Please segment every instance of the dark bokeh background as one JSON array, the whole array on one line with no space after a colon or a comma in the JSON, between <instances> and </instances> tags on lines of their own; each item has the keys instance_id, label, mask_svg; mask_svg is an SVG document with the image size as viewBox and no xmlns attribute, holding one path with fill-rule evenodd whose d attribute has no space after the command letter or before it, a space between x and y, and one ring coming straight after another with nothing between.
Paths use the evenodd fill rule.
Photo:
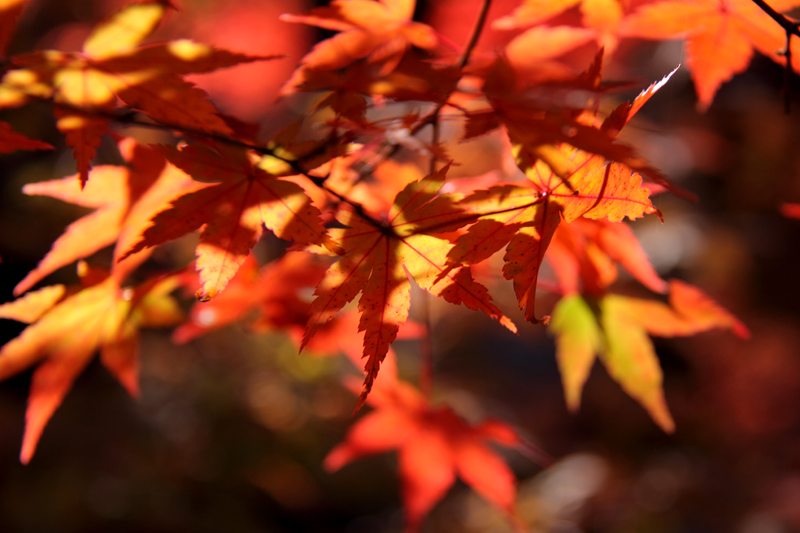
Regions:
<instances>
[{"instance_id":1,"label":"dark bokeh background","mask_svg":"<svg viewBox=\"0 0 800 533\"><path fill-rule=\"evenodd\" d=\"M507 420L559 461L547 472L514 452L506 453L519 478L521 513L536 531L780 533L800 530L800 331L798 327L800 222L781 217L779 203L800 200L800 81L790 96L795 112L782 114L781 67L757 56L748 72L723 86L709 112L698 115L692 85L685 67L643 110L627 137L648 157L701 200L694 205L665 195L656 199L667 223L648 218L633 225L661 274L697 284L740 317L754 332L749 342L723 332L655 342L665 371L665 391L679 429L665 436L598 366L589 378L580 414L566 412L550 339L542 328L523 324L507 285L495 286L496 297L522 328L517 338L482 316L430 301L437 396L472 421L491 415ZM17 462L30 372L0 383L0 530L16 532L141 531L152 532L399 532L403 526L393 455L376 456L329 475L321 469L322 458L346 433L354 398L339 385L341 375L352 370L346 360L297 355L291 343L280 336L254 336L239 328L228 328L182 347L171 344L168 332L143 332L142 396L134 402L98 363L90 365L47 427L32 463L24 468ZM217 77L198 78L223 109L262 123L268 133L302 110L303 100L272 103L277 89L318 34L306 28L275 21L277 13L303 11L311 4L298 1L235 1L193 0L160 31L160 38L189 35L242 51L288 54L284 63L240 68ZM58 146L52 153L22 153L3 156L0 210L0 299L11 300L11 288L35 265L67 224L85 212L54 200L22 196L21 185L73 173L74 164L54 126L46 105L2 113L18 130ZM76 48L95 20L119 1L33 0L11 45L11 53L44 47ZM504 518L462 484L456 485L428 519L425 531L509 531ZM657 80L683 60L680 43L624 43L607 72L614 79ZM458 43L464 41L477 10L475 1L457 0L422 3L417 12ZM413 380L417 351L414 342L398 342L401 369ZM499 160L489 143L463 153L475 167ZM190 260L192 243L175 244L161 259ZM2 320L2 342L18 334L22 326ZM99 162L117 161L110 141L100 149ZM50 278L54 282L74 282L74 271L67 267ZM645 294L623 278L619 290ZM516 2L497 1L496 12L507 12ZM508 35L485 39L485 46L499 46ZM609 95L608 107L632 94Z\"/></svg>"}]
</instances>

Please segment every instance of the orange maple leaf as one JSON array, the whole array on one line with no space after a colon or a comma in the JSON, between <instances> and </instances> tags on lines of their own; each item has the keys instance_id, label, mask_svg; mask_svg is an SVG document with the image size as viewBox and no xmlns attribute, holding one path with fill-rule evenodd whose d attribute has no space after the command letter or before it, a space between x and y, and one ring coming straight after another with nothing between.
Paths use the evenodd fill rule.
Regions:
<instances>
[{"instance_id":1,"label":"orange maple leaf","mask_svg":"<svg viewBox=\"0 0 800 533\"><path fill-rule=\"evenodd\" d=\"M580 6L583 17L583 23L585 27L606 31L613 31L622 18L623 12L622 7L617 0L525 0L522 4L510 14L494 21L493 26L496 29L506 30L535 25L544 22L573 7Z\"/></svg>"},{"instance_id":2,"label":"orange maple leaf","mask_svg":"<svg viewBox=\"0 0 800 533\"><path fill-rule=\"evenodd\" d=\"M80 183L72 176L56 180L28 184L22 188L25 194L48 196L67 202L96 210L69 225L64 232L53 244L50 251L41 261L14 289L14 294L19 295L28 290L46 276L62 267L86 257L118 241L115 257L131 246L131 238L138 235L142 228L162 205L180 194L195 190L199 184L170 164L154 150L137 144L131 139L123 139L118 146L128 166L102 165L90 171L94 179L81 190ZM140 254L121 264L115 263L113 273L120 283L139 264L147 258L148 254Z\"/></svg>"},{"instance_id":3,"label":"orange maple leaf","mask_svg":"<svg viewBox=\"0 0 800 533\"><path fill-rule=\"evenodd\" d=\"M670 280L669 304L611 294L596 298L584 298L576 294L562 298L555 307L550 326L556 335L557 359L562 377L568 407L573 411L579 407L582 389L597 354L612 377L628 394L639 402L663 430L670 432L674 430L674 422L667 407L662 387L662 371L648 334L667 337L691 335L715 328L731 329L737 336L748 337L750 333L741 322L697 288L676 280Z\"/></svg>"},{"instance_id":4,"label":"orange maple leaf","mask_svg":"<svg viewBox=\"0 0 800 533\"><path fill-rule=\"evenodd\" d=\"M368 358L365 368L366 375L360 405L368 394L390 345L395 340L399 327L407 320L410 303L411 277L423 289L454 304L462 303L471 309L479 309L515 332L515 326L492 302L486 288L473 280L467 269L446 269L446 257L453 245L449 241L432 235L456 229L474 220L473 216L459 209L449 195L439 194L448 166L423 180L410 184L398 194L384 224L355 213L341 211L339 220L347 229L331 229L331 236L347 253L329 268L316 290L303 346L307 345L319 327L326 323L359 293L360 331L365 331L363 355Z\"/></svg>"},{"instance_id":5,"label":"orange maple leaf","mask_svg":"<svg viewBox=\"0 0 800 533\"><path fill-rule=\"evenodd\" d=\"M301 291L313 288L322 278L329 263L317 255L300 252L289 252L277 260L259 269L252 257L244 262L223 293L209 302L196 302L189 315L189 322L181 325L173 332L173 341L182 344L214 330L241 320L252 318L249 327L258 331L277 329L303 330L310 314L310 301L301 297Z\"/></svg>"},{"instance_id":6,"label":"orange maple leaf","mask_svg":"<svg viewBox=\"0 0 800 533\"><path fill-rule=\"evenodd\" d=\"M746 69L751 60L754 48L779 63L786 62L779 52L785 47L786 39L784 30L755 4L750 0L665 0L646 5L625 19L620 26L620 35L653 39L672 39L685 36L685 54L699 100L698 105L701 110L707 109L721 85ZM774 9L780 12L791 10L800 4L797 0L777 0L768 2Z\"/></svg>"},{"instance_id":7,"label":"orange maple leaf","mask_svg":"<svg viewBox=\"0 0 800 533\"><path fill-rule=\"evenodd\" d=\"M559 225L548 248L546 258L552 266L561 290L565 295L579 292L581 281L583 294L600 295L617 279L617 264L621 265L641 283L654 292L663 293L667 292L667 284L659 276L652 266L630 227L622 223L613 223L606 220L591 220L580 218L569 224Z\"/></svg>"},{"instance_id":8,"label":"orange maple leaf","mask_svg":"<svg viewBox=\"0 0 800 533\"><path fill-rule=\"evenodd\" d=\"M174 279L154 280L135 289L121 288L115 279L107 274L104 280L61 299L67 293L63 286L46 287L0 307L0 317L31 323L21 334L0 348L0 379L6 379L38 363L33 375L26 414L26 425L20 457L21 462L28 463L34 453L43 429L71 387L74 380L88 363L95 351L100 350L101 361L133 397L138 395L138 328L143 327L162 327L174 325L182 319L180 307L167 295L177 287ZM82 266L84 282L95 274Z\"/></svg>"},{"instance_id":9,"label":"orange maple leaf","mask_svg":"<svg viewBox=\"0 0 800 533\"><path fill-rule=\"evenodd\" d=\"M307 15L282 14L281 20L308 24L335 31L342 32L317 44L301 61L302 65L284 87L281 94L289 94L307 78L306 69L335 70L347 66L360 59L367 58L368 62L379 65L380 75L386 75L396 68L408 47L412 45L424 49L433 49L439 43L436 34L429 26L412 20L416 0L335 0L328 6L314 9Z\"/></svg>"},{"instance_id":10,"label":"orange maple leaf","mask_svg":"<svg viewBox=\"0 0 800 533\"><path fill-rule=\"evenodd\" d=\"M278 237L303 244L323 244L336 253L340 247L329 238L320 220L320 213L300 186L290 181L278 178L255 166L248 153L240 148L218 145L214 149L201 145L183 145L178 149L160 146L160 151L175 165L197 180L205 183L202 188L173 200L171 204L158 213L136 243L124 253L122 259L145 248L156 246L202 228L198 246L196 267L200 273L201 286L196 295L201 300L212 299L225 288L263 233L264 226L274 231Z\"/></svg>"},{"instance_id":11,"label":"orange maple leaf","mask_svg":"<svg viewBox=\"0 0 800 533\"><path fill-rule=\"evenodd\" d=\"M531 182L530 187L510 186L497 186L485 191L479 191L465 198L459 205L481 219L459 237L448 257L449 265L470 265L486 259L507 245L503 273L506 278L513 281L520 308L525 310L525 319L535 322L540 321L535 317L534 304L540 266L555 231L562 219L568 223L582 217L618 222L626 217L634 219L648 213L659 213L649 199L650 191L642 186L641 178L622 164L606 162L604 158L583 152L571 147L563 147L561 152L575 168L565 181L557 175L541 160L526 170Z\"/></svg>"},{"instance_id":12,"label":"orange maple leaf","mask_svg":"<svg viewBox=\"0 0 800 533\"><path fill-rule=\"evenodd\" d=\"M233 133L203 92L181 78L184 74L203 73L249 61L272 59L278 56L255 57L220 50L184 39L141 47L140 42L153 32L169 7L168 2L143 2L128 5L97 26L84 43L81 52L44 51L14 56L13 63L20 68L12 69L3 77L0 105L8 106L25 104L31 97L49 99L62 106L56 108L57 128L66 134L68 146L73 147L81 181L85 183L97 147L108 128L109 118L119 99L127 105L142 111L155 120L179 127L226 135Z\"/></svg>"},{"instance_id":13,"label":"orange maple leaf","mask_svg":"<svg viewBox=\"0 0 800 533\"><path fill-rule=\"evenodd\" d=\"M406 533L417 532L424 517L452 486L457 476L490 502L505 512L517 526L521 525L514 508L516 491L514 475L501 456L491 449L489 443L493 441L507 447L522 449L526 447L519 435L508 425L495 420L487 420L476 426L471 426L447 406L434 407L410 384L397 380L392 359L387 357L382 378L367 401L375 410L362 418L350 429L344 441L332 450L325 459L324 466L328 471L336 471L352 461L368 455L398 449L399 469L405 513ZM351 389L358 392L358 383L352 383Z\"/></svg>"},{"instance_id":14,"label":"orange maple leaf","mask_svg":"<svg viewBox=\"0 0 800 533\"><path fill-rule=\"evenodd\" d=\"M614 145L614 137L641 107L669 78L671 74L644 91L631 103L622 104L598 127L589 124L593 117L585 113L575 119L565 118L574 130L572 137L583 140L564 140L570 134L554 132L555 123L550 119L532 119L547 124L545 130L525 132L516 117L509 119L510 102L503 98L496 102L496 112L508 128L511 139L516 142L515 153L518 164L530 180L529 187L499 186L467 196L459 205L480 219L458 239L448 257L449 265L470 265L483 260L505 247L503 275L513 283L520 307L529 321L538 322L534 308L540 266L555 231L561 220L570 223L581 217L619 222L626 218L633 220L648 214L660 214L650 201L650 190L643 186L641 176L635 170L649 169L646 173L652 177L661 175L645 161L637 157L629 147ZM598 84L602 55L598 57L581 83ZM512 113L535 117L536 102L528 102L528 111L518 110ZM652 274L639 271L651 283L658 286ZM621 162L608 160L612 153L620 157ZM511 74L504 68L500 68L499 73Z\"/></svg>"},{"instance_id":15,"label":"orange maple leaf","mask_svg":"<svg viewBox=\"0 0 800 533\"><path fill-rule=\"evenodd\" d=\"M538 161L544 162L556 177L566 180L590 159L594 159L591 165L605 165L606 161L618 163L627 171L634 171L651 181L660 184L679 196L694 199L693 195L675 186L658 170L637 154L633 148L616 140L619 130L654 93L668 81L674 71L641 93L632 104L626 102L608 118L614 125L595 125L595 114L571 103L568 97L574 90L597 91L601 85L602 51L600 51L587 71L571 80L555 85L551 90L538 84L532 85L520 77L520 73L502 58L498 59L490 71L483 89L491 106L490 110L474 112L467 115L466 138L487 132L501 124L505 126L519 166L524 170ZM577 151L588 154L576 158Z\"/></svg>"}]
</instances>

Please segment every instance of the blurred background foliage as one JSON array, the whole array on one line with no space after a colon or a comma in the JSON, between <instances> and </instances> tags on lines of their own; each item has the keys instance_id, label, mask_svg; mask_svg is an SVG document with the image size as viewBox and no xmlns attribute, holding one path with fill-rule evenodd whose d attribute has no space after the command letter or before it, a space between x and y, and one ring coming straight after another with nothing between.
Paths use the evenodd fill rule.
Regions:
<instances>
[{"instance_id":1,"label":"blurred background foliage","mask_svg":"<svg viewBox=\"0 0 800 533\"><path fill-rule=\"evenodd\" d=\"M798 280L800 222L779 215L780 202L800 202L800 82L792 92L793 114L782 114L781 67L758 56L747 73L724 85L706 114L696 112L694 91L685 68L646 105L627 138L680 185L700 195L696 205L663 194L655 199L667 222L650 217L633 225L660 273L696 284L741 318L754 332L749 342L718 331L687 339L655 341L665 372L666 395L679 428L673 436L663 434L599 367L590 376L580 413L571 416L565 408L552 342L543 328L523 323L506 283L492 287L501 306L522 326L517 338L482 315L430 301L436 396L470 421L492 416L507 420L557 461L548 471L513 452L504 452L519 478L519 510L535 532L702 532L776 533L800 530L800 284ZM322 458L346 433L355 397L340 385L341 376L355 371L346 359L300 354L283 335L256 335L232 326L182 346L171 343L168 332L143 332L142 398L135 402L96 362L82 375L48 426L30 466L17 463L30 372L0 384L0 530L18 532L400 532L403 526L394 455L369 457L332 474L322 471ZM196 78L222 110L260 123L266 137L307 109L309 98L273 102L279 86L319 35L310 28L277 21L279 13L305 11L315 3L301 0L184 0L156 38L188 36L239 51L286 54L287 60L240 67ZM74 163L44 104L2 113L15 129L58 146L51 152L4 155L0 199L1 301L11 300L11 288L38 262L64 227L84 211L52 199L22 196L21 185L74 173ZM98 18L124 3L120 0L32 0L11 43L10 53L47 48L75 49ZM643 87L667 73L682 59L680 42L625 41L605 70L608 79L633 79ZM457 532L510 531L505 519L461 483L434 510L422 530ZM464 43L477 11L478 0L420 2L417 15L456 42ZM475 176L501 164L497 139L489 137L465 147L448 147L462 165L455 173ZM148 269L176 268L192 260L192 242L179 242L158 251ZM397 341L401 372L414 381L418 349L416 341ZM268 240L255 250L262 263L279 255L281 243ZM487 31L480 43L489 48L504 44L511 34ZM113 143L108 140L99 151L98 162L119 162ZM517 0L497 0L489 18L509 12ZM18 334L23 325L2 321L2 342ZM607 95L604 109L632 96L633 92ZM51 280L74 282L74 270L62 269ZM622 280L618 290L635 294L642 290ZM574 61L582 66L589 60L578 51Z\"/></svg>"}]
</instances>

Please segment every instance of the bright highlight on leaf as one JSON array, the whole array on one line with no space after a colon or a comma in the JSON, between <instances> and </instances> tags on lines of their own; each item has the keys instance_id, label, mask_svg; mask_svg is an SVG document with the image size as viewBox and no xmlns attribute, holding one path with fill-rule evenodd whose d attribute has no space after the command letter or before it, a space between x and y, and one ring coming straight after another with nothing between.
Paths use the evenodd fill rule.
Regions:
<instances>
[{"instance_id":1,"label":"bright highlight on leaf","mask_svg":"<svg viewBox=\"0 0 800 533\"><path fill-rule=\"evenodd\" d=\"M174 282L167 280L151 283L137 289L122 289L111 276L96 285L81 289L59 301L64 292L62 286L47 287L13 302L0 306L0 316L31 323L20 336L6 344L0 351L0 379L5 379L35 365L26 415L26 425L20 458L23 463L29 463L45 426L70 389L74 380L86 366L95 352L99 349L101 361L133 397L138 395L138 328L150 326L161 327L174 325L183 319L179 307L168 295L175 287Z\"/></svg>"},{"instance_id":2,"label":"bright highlight on leaf","mask_svg":"<svg viewBox=\"0 0 800 533\"><path fill-rule=\"evenodd\" d=\"M182 79L182 75L208 72L246 62L276 58L251 56L214 49L210 46L186 41L142 46L141 42L153 32L166 12L168 2L142 2L127 6L99 25L84 43L82 52L42 51L18 56L12 61L17 67L6 74L1 84L10 92L6 97L17 106L31 98L52 99L56 106L57 128L66 135L68 145L73 147L81 184L86 184L91 163L119 100L129 107L143 111L156 121L205 132L223 134L234 134L203 92Z\"/></svg>"},{"instance_id":3,"label":"bright highlight on leaf","mask_svg":"<svg viewBox=\"0 0 800 533\"><path fill-rule=\"evenodd\" d=\"M396 337L400 326L407 320L410 303L411 278L424 290L451 303L462 304L471 309L480 310L499 321L510 330L516 331L514 324L493 304L486 288L474 281L468 269L450 270L447 266L447 254L454 245L433 235L455 230L474 220L474 216L456 206L448 195L438 193L443 183L448 166L421 181L409 184L396 198L385 225L378 225L354 213L342 213L340 222L348 228L330 230L331 238L346 251L345 255L330 267L317 288L303 345L307 344L320 326L326 323L359 293L360 331L364 331L365 382L359 405L366 399L389 347Z\"/></svg>"},{"instance_id":4,"label":"bright highlight on leaf","mask_svg":"<svg viewBox=\"0 0 800 533\"><path fill-rule=\"evenodd\" d=\"M254 166L245 151L221 146L212 149L197 145L177 149L164 147L160 150L172 163L197 180L208 184L199 190L175 199L171 205L156 215L138 242L123 255L122 259L145 248L159 245L201 228L201 241L197 248L197 268L200 273L201 285L196 296L202 300L210 300L225 288L262 234L264 225L279 237L303 244L323 244L332 251L339 251L339 246L330 239L320 221L318 211L300 186L290 181L279 179Z\"/></svg>"}]
</instances>

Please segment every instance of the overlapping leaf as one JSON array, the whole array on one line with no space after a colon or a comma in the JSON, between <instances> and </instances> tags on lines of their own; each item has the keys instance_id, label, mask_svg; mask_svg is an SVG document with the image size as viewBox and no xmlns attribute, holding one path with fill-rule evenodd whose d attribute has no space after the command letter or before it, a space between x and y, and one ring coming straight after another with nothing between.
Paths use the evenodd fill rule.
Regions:
<instances>
[{"instance_id":1,"label":"overlapping leaf","mask_svg":"<svg viewBox=\"0 0 800 533\"><path fill-rule=\"evenodd\" d=\"M437 194L442 185L447 167L425 179L409 184L397 197L384 225L355 213L341 213L340 221L348 228L331 230L332 239L345 250L346 255L330 267L315 291L316 298L312 304L312 314L303 343L307 344L319 327L328 321L359 293L360 331L365 331L363 356L367 358L365 383L361 403L369 392L390 344L395 340L399 327L408 318L411 277L423 289L452 303L462 303L472 309L479 309L514 331L514 326L491 301L487 289L474 281L467 269L446 269L447 254L453 246L450 242L433 235L458 228L475 219L454 204L452 197Z\"/></svg>"},{"instance_id":2,"label":"overlapping leaf","mask_svg":"<svg viewBox=\"0 0 800 533\"><path fill-rule=\"evenodd\" d=\"M399 455L399 469L405 513L406 533L413 533L419 530L422 519L445 494L458 477L489 501L516 520L514 507L516 492L514 475L500 455L493 451L489 444L493 441L507 447L523 448L523 441L510 426L494 420L488 420L476 426L471 426L449 408L432 406L415 388L395 378L391 359L387 359L385 373L367 402L376 409L362 418L352 427L344 441L330 452L324 462L326 469L334 471L359 458L396 449Z\"/></svg>"},{"instance_id":3,"label":"overlapping leaf","mask_svg":"<svg viewBox=\"0 0 800 533\"><path fill-rule=\"evenodd\" d=\"M648 214L660 214L650 201L650 192L635 169L650 168L647 163L632 155L622 158L625 162L609 161L609 149L615 150L613 140L620 129L669 77L641 93L633 103L622 104L598 127L593 126L587 114L571 119L568 128L574 128L574 138L582 136L582 141L568 140L569 132L555 132L553 119L535 119L544 129L538 130L531 126L530 132L522 130L522 122L516 123L517 118L503 118L515 147L518 163L529 179L529 187L501 186L474 193L460 202L464 209L475 214L481 219L458 239L448 258L450 265L469 265L481 261L506 246L503 275L513 282L518 301L528 320L536 322L534 303L540 266L553 235L562 219L568 224L580 218L606 219L610 222L619 222L626 218L633 220ZM595 62L587 75L599 81L600 60ZM500 101L499 115L508 104Z\"/></svg>"},{"instance_id":4,"label":"overlapping leaf","mask_svg":"<svg viewBox=\"0 0 800 533\"><path fill-rule=\"evenodd\" d=\"M172 337L175 342L184 343L219 328L247 318L254 318L248 326L259 331L274 330L303 330L309 317L310 302L302 298L302 293L313 288L321 279L327 266L326 262L316 255L298 252L290 252L274 262L259 269L252 257L242 265L224 292L211 301L195 303L190 313L189 322L176 329Z\"/></svg>"},{"instance_id":5,"label":"overlapping leaf","mask_svg":"<svg viewBox=\"0 0 800 533\"><path fill-rule=\"evenodd\" d=\"M522 4L511 14L496 20L493 24L495 28L504 30L535 25L544 22L573 7L580 5L584 24L587 27L608 31L614 30L621 19L623 14L622 5L616 0L524 0Z\"/></svg>"},{"instance_id":6,"label":"overlapping leaf","mask_svg":"<svg viewBox=\"0 0 800 533\"><path fill-rule=\"evenodd\" d=\"M26 194L49 196L71 203L96 210L69 225L64 232L53 244L51 249L38 265L13 289L16 295L22 294L46 276L58 269L90 255L107 246L119 241L115 254L115 259L131 246L130 238L138 236L144 223L165 203L177 196L197 189L198 184L174 166L168 164L162 156L153 150L137 144L131 138L120 141L120 150L128 166L103 165L91 170L92 181L81 190L79 181L73 176L51 181L28 184L22 189ZM126 277L148 254L140 254L137 258L132 257L123 264L115 264L113 271L119 282L123 282Z\"/></svg>"},{"instance_id":7,"label":"overlapping leaf","mask_svg":"<svg viewBox=\"0 0 800 533\"><path fill-rule=\"evenodd\" d=\"M221 134L233 133L201 90L180 78L186 74L207 72L249 61L273 58L249 56L220 50L187 40L144 46L139 44L154 31L169 6L168 2L145 2L131 4L113 15L97 27L84 43L82 52L43 51L16 56L12 61L18 68L8 72L2 80L3 91L0 105L19 105L27 101L29 97L51 99L62 106L56 108L57 126L67 137L67 144L73 147L81 181L85 183L95 151L108 127L108 114L115 109L118 97L127 105L142 111L155 120L190 129Z\"/></svg>"},{"instance_id":8,"label":"overlapping leaf","mask_svg":"<svg viewBox=\"0 0 800 533\"><path fill-rule=\"evenodd\" d=\"M122 257L175 239L202 227L196 265L200 275L201 287L196 294L200 300L212 299L226 286L262 235L264 226L274 231L277 236L300 244L323 244L333 251L339 251L339 246L330 239L320 221L319 212L299 185L273 176L254 165L247 151L218 144L215 149L201 145L184 145L179 149L161 146L161 152L175 165L205 185L201 189L176 199L157 214L138 240Z\"/></svg>"},{"instance_id":9,"label":"overlapping leaf","mask_svg":"<svg viewBox=\"0 0 800 533\"><path fill-rule=\"evenodd\" d=\"M345 67L365 57L370 63L380 65L380 75L388 74L397 66L406 50L411 45L425 49L433 49L438 42L435 32L429 26L412 20L416 0L334 0L330 5L315 9L306 15L284 15L280 18L285 21L303 23L341 32L333 37L317 44L301 61L302 65L284 87L283 94L289 94L308 77L306 71L310 69L329 71Z\"/></svg>"},{"instance_id":10,"label":"overlapping leaf","mask_svg":"<svg viewBox=\"0 0 800 533\"><path fill-rule=\"evenodd\" d=\"M673 39L686 36L685 51L687 61L696 89L701 110L708 108L720 86L735 75L744 71L750 63L754 48L778 62L786 62L779 53L785 46L786 39L784 30L751 0L694 0L682 1L665 0L645 5L623 21L620 30L621 35L655 39ZM797 0L778 0L769 2L770 6L780 12L788 11L800 5Z\"/></svg>"},{"instance_id":11,"label":"overlapping leaf","mask_svg":"<svg viewBox=\"0 0 800 533\"><path fill-rule=\"evenodd\" d=\"M617 223L625 217L634 219L648 213L657 213L649 199L649 190L642 186L640 177L619 163L606 163L603 158L582 152L572 147L563 147L561 154L569 158L577 167L565 182L541 161L527 169L532 187L506 186L496 187L470 195L461 202L464 208L480 216L480 220L458 239L456 246L448 258L451 264L469 265L484 259L506 246L504 276L513 282L519 303L528 320L535 321L534 302L539 269L550 241L561 220L569 223L581 217L604 218Z\"/></svg>"},{"instance_id":12,"label":"overlapping leaf","mask_svg":"<svg viewBox=\"0 0 800 533\"><path fill-rule=\"evenodd\" d=\"M562 293L567 295L579 292L591 295L601 295L617 278L617 264L621 265L641 283L654 292L663 293L667 292L667 284L659 276L650 263L644 251L629 226L621 223L613 223L606 220L591 220L580 218L569 224L561 224L556 231L547 251L546 258L552 267Z\"/></svg>"},{"instance_id":13,"label":"overlapping leaf","mask_svg":"<svg viewBox=\"0 0 800 533\"><path fill-rule=\"evenodd\" d=\"M65 291L63 286L46 287L25 296L19 300L0 306L0 317L31 323L20 336L5 344L0 351L0 379L5 379L38 364L33 374L26 416L26 425L20 458L23 463L29 462L45 426L71 387L74 380L89 362L96 351L100 350L101 361L134 397L138 394L138 328L143 327L162 327L174 325L182 319L179 307L168 295L176 286L174 280L153 281L136 289L121 288L113 277L107 277L97 284L78 290L62 300ZM85 269L84 281L94 277Z\"/></svg>"},{"instance_id":14,"label":"overlapping leaf","mask_svg":"<svg viewBox=\"0 0 800 533\"><path fill-rule=\"evenodd\" d=\"M742 337L750 336L747 328L736 318L695 287L673 279L670 283L669 305L660 302L626 297L611 294L598 298L584 298L576 294L562 298L554 310L550 328L556 333L557 355L568 406L573 410L578 409L582 389L596 356L601 360L611 376L632 397L642 404L657 424L668 433L675 428L665 400L662 387L662 372L648 334L667 337L691 335L715 328L727 328Z\"/></svg>"}]
</instances>

